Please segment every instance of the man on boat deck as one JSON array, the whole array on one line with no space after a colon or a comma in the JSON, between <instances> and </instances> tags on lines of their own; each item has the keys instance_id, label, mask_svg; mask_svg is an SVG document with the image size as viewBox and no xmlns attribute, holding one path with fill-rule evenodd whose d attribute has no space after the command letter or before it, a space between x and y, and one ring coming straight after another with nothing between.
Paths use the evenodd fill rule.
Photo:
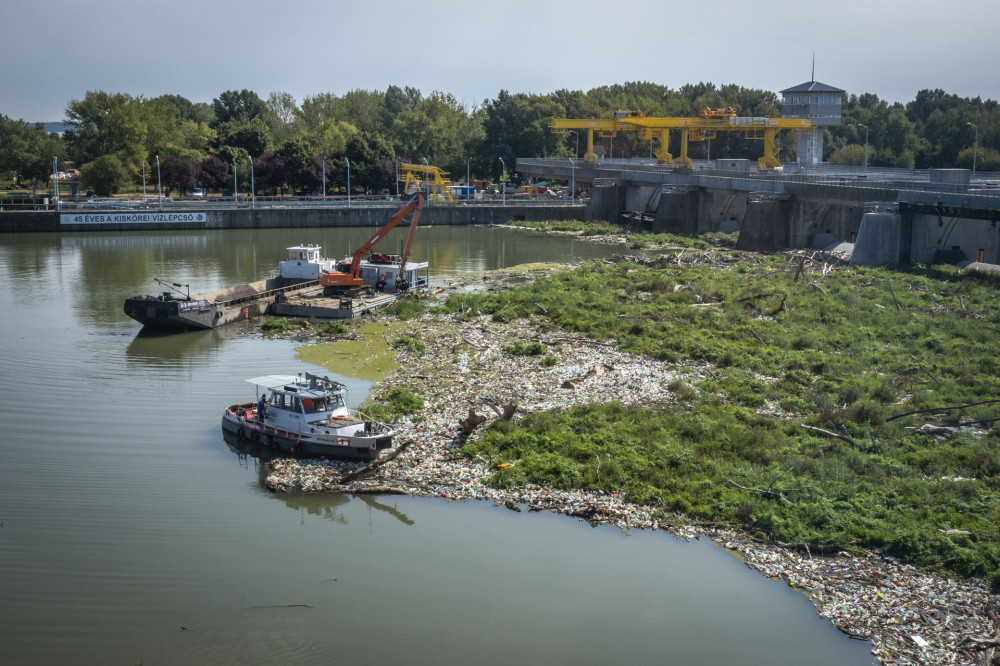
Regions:
<instances>
[{"instance_id":1,"label":"man on boat deck","mask_svg":"<svg viewBox=\"0 0 1000 666\"><path fill-rule=\"evenodd\" d=\"M257 404L257 420L262 423L266 415L267 405L266 394L263 394Z\"/></svg>"}]
</instances>

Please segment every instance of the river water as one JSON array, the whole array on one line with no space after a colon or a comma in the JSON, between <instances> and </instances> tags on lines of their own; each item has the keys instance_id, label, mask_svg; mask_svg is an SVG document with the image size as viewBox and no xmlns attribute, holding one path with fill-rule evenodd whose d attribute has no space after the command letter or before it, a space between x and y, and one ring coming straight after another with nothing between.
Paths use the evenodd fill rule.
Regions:
<instances>
[{"instance_id":1,"label":"river water","mask_svg":"<svg viewBox=\"0 0 1000 666\"><path fill-rule=\"evenodd\" d=\"M262 487L262 463L227 446L219 422L225 404L254 396L244 377L318 369L296 360L293 342L260 340L238 324L220 330L146 338L120 308L128 296L159 291L154 276L191 285L191 293L268 277L291 244L320 243L330 256L341 256L365 240L371 229L0 235L0 423L0 664L175 664L476 663L871 664L868 645L848 639L819 617L803 596L748 569L705 539L686 543L659 532L629 534L549 514L516 514L490 504L419 498L274 495ZM412 257L430 261L432 283L454 272L608 254L612 248L500 229L432 228L420 231ZM370 385L346 377L353 404L362 401Z\"/></svg>"}]
</instances>

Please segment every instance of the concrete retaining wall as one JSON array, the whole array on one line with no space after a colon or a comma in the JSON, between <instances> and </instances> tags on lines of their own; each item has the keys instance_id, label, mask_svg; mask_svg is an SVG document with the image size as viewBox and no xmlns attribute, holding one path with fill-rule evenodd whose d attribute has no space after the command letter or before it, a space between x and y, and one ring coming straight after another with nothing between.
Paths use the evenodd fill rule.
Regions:
<instances>
[{"instance_id":1,"label":"concrete retaining wall","mask_svg":"<svg viewBox=\"0 0 1000 666\"><path fill-rule=\"evenodd\" d=\"M313 208L289 208L251 208L171 211L184 213L199 212L204 213L204 221L180 223L170 222L115 223L93 224L61 224L61 215L72 214L52 211L0 212L0 232L109 231L136 231L202 228L236 229L382 226L397 211L397 207ZM571 219L582 220L587 219L587 206L579 204L544 205L493 205L487 206L465 205L427 207L421 213L420 225L458 226L484 224L500 224L512 221L541 221ZM122 213L130 211L104 211L109 214ZM86 211L91 214L101 211Z\"/></svg>"}]
</instances>

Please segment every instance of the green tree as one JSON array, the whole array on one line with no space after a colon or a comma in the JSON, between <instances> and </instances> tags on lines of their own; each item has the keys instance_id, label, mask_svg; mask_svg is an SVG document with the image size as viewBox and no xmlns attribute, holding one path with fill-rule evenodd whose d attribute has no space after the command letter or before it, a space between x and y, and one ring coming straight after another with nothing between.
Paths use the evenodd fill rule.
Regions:
<instances>
[{"instance_id":1,"label":"green tree","mask_svg":"<svg viewBox=\"0 0 1000 666\"><path fill-rule=\"evenodd\" d=\"M496 98L485 105L484 137L479 144L477 171L499 177L502 170L500 159L504 160L508 173L514 171L517 156L541 156L558 155L563 138L549 130L549 124L552 119L565 116L565 110L558 104L545 96L520 94L511 95L503 89Z\"/></svg>"},{"instance_id":2,"label":"green tree","mask_svg":"<svg viewBox=\"0 0 1000 666\"><path fill-rule=\"evenodd\" d=\"M66 153L58 134L46 132L44 124L40 123L30 126L22 120L15 120L0 114L0 171L12 174L12 180L17 184L34 179L47 183L51 177L52 167L52 158Z\"/></svg>"},{"instance_id":3,"label":"green tree","mask_svg":"<svg viewBox=\"0 0 1000 666\"><path fill-rule=\"evenodd\" d=\"M829 163L835 165L863 166L865 163L865 146L857 144L849 144L835 151L829 158ZM869 148L868 159L870 164L875 155L870 146Z\"/></svg>"},{"instance_id":4,"label":"green tree","mask_svg":"<svg viewBox=\"0 0 1000 666\"><path fill-rule=\"evenodd\" d=\"M293 188L300 189L308 187L313 180L307 172L307 168L315 155L304 138L299 137L288 141L279 148L275 154L282 162L285 176L284 181Z\"/></svg>"},{"instance_id":5,"label":"green tree","mask_svg":"<svg viewBox=\"0 0 1000 666\"><path fill-rule=\"evenodd\" d=\"M77 164L90 163L103 156L112 155L131 172L136 173L145 159L145 147L148 131L143 119L142 106L140 101L126 94L97 91L88 91L83 99L71 101L66 111L67 121L71 128L63 134L71 157Z\"/></svg>"},{"instance_id":6,"label":"green tree","mask_svg":"<svg viewBox=\"0 0 1000 666\"><path fill-rule=\"evenodd\" d=\"M106 154L80 167L81 174L80 183L84 188L92 190L100 196L110 196L117 193L129 184L129 173L117 156Z\"/></svg>"},{"instance_id":7,"label":"green tree","mask_svg":"<svg viewBox=\"0 0 1000 666\"><path fill-rule=\"evenodd\" d=\"M292 95L286 92L270 92L265 104L272 119L273 139L274 144L283 144L295 134L294 125L298 109L295 99Z\"/></svg>"},{"instance_id":8,"label":"green tree","mask_svg":"<svg viewBox=\"0 0 1000 666\"><path fill-rule=\"evenodd\" d=\"M217 142L219 146L231 146L241 148L253 156L259 156L269 151L271 147L271 135L268 127L259 117L247 120L238 120L218 125L218 133Z\"/></svg>"},{"instance_id":9,"label":"green tree","mask_svg":"<svg viewBox=\"0 0 1000 666\"><path fill-rule=\"evenodd\" d=\"M212 105L215 115L215 120L211 127L216 128L222 125L229 123L261 119L265 121L270 112L266 104L255 92L245 89L240 91L229 90L224 92L217 98L213 99Z\"/></svg>"}]
</instances>

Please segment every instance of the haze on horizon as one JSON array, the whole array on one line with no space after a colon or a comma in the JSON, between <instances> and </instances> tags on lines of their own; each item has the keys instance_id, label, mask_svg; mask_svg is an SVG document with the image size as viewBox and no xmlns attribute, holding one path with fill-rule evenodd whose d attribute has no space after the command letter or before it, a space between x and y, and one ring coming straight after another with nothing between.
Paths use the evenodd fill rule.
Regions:
<instances>
[{"instance_id":1,"label":"haze on horizon","mask_svg":"<svg viewBox=\"0 0 1000 666\"><path fill-rule=\"evenodd\" d=\"M668 0L634 0L626 10L607 2L556 0L546 3L513 2L491 5L444 1L373 0L341 6L321 0L276 3L257 0L188 0L146 5L107 0L84 3L56 0L46 4L14 3L0 14L0 113L31 122L63 121L67 104L94 89L146 97L177 93L195 102L209 102L225 90L251 89L263 97L274 91L289 92L296 100L322 93L343 94L353 89L384 90L390 85L449 93L470 108L496 97L499 91L547 94L559 89L583 90L630 81L649 81L676 89L688 83L734 84L776 92L811 79L815 52L815 79L855 94L873 93L890 102L909 102L919 90L939 88L962 97L1000 98L1000 42L994 32L1000 21L1000 4L986 0L959 0L946 4L924 0L845 1L836 6L778 0L765 4L725 0L697 7Z\"/></svg>"}]
</instances>

